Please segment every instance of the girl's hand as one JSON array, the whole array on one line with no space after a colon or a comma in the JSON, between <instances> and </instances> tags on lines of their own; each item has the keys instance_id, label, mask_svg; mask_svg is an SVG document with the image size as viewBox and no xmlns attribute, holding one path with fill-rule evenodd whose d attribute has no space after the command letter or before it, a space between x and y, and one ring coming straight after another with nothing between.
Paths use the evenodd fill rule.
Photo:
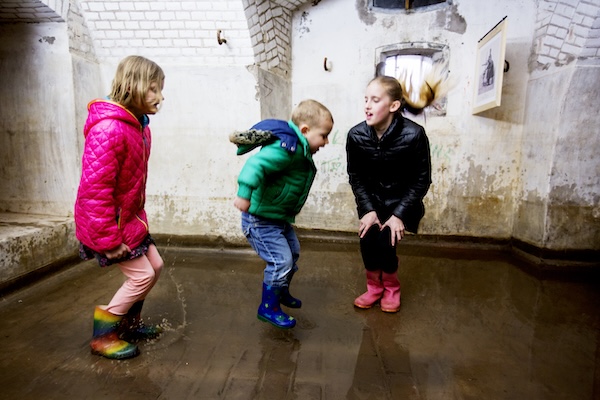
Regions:
<instances>
[{"instance_id":1,"label":"girl's hand","mask_svg":"<svg viewBox=\"0 0 600 400\"><path fill-rule=\"evenodd\" d=\"M359 228L358 232L360 238L363 238L368 231L373 225L377 225L381 230L382 228L381 223L378 218L376 211L371 211L362 217L359 222Z\"/></svg>"},{"instance_id":2,"label":"girl's hand","mask_svg":"<svg viewBox=\"0 0 600 400\"><path fill-rule=\"evenodd\" d=\"M106 257L109 259L119 259L126 256L127 254L131 252L131 249L126 244L122 243L122 244L111 250L105 252Z\"/></svg>"},{"instance_id":3,"label":"girl's hand","mask_svg":"<svg viewBox=\"0 0 600 400\"><path fill-rule=\"evenodd\" d=\"M391 231L391 245L394 246L397 242L401 241L405 234L405 227L403 221L399 218L394 215L392 215L385 223L382 228L389 227Z\"/></svg>"},{"instance_id":4,"label":"girl's hand","mask_svg":"<svg viewBox=\"0 0 600 400\"><path fill-rule=\"evenodd\" d=\"M234 206L239 210L243 212L248 212L248 211L250 207L250 200L239 197L236 197L234 201Z\"/></svg>"}]
</instances>

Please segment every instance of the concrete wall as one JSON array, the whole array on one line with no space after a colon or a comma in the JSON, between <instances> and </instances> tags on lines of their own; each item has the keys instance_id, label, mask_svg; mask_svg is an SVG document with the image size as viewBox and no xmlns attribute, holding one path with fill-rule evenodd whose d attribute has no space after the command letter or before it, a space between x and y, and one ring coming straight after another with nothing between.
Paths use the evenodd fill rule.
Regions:
<instances>
[{"instance_id":1,"label":"concrete wall","mask_svg":"<svg viewBox=\"0 0 600 400\"><path fill-rule=\"evenodd\" d=\"M78 181L78 152L74 96L74 73L69 50L69 41L66 23L50 23L0 25L0 74L2 78L2 102L0 112L0 211L55 215L67 215L71 212Z\"/></svg>"},{"instance_id":2,"label":"concrete wall","mask_svg":"<svg viewBox=\"0 0 600 400\"><path fill-rule=\"evenodd\" d=\"M592 66L574 65L539 74L528 83L528 98L532 100L527 105L525 131L522 148L522 189L515 219L515 236L528 243L555 250L570 249L597 249L600 242L599 220L600 216L600 173L598 129L600 117L591 104L585 105L592 99L599 99L600 67ZM541 98L553 100L542 102L533 100Z\"/></svg>"},{"instance_id":3,"label":"concrete wall","mask_svg":"<svg viewBox=\"0 0 600 400\"><path fill-rule=\"evenodd\" d=\"M568 4L548 0L541 3L538 11L534 42L536 53L530 59L531 77L527 85L527 102L525 110L524 132L520 158L521 168L520 183L513 235L527 243L554 250L573 249L579 250L598 249L600 245L600 159L597 155L600 151L598 136L600 116L593 108L600 96L600 5L596 2L581 1Z\"/></svg>"},{"instance_id":4,"label":"concrete wall","mask_svg":"<svg viewBox=\"0 0 600 400\"><path fill-rule=\"evenodd\" d=\"M345 171L345 136L349 128L364 119L362 108L365 84L373 77L378 48L405 42L423 42L448 46L450 69L458 84L448 97L446 117L415 118L425 126L432 144L433 184L426 198L427 212L421 227L424 234L520 239L535 246L557 249L599 249L598 166L597 113L579 111L597 102L598 4L584 0L571 7L556 0L485 2L474 0L454 0L451 5L410 13L373 11L368 0L287 1L283 0L113 1L81 0L61 3L54 22L1 25L0 72L7 78L0 113L0 189L0 211L70 215L78 179L82 128L87 101L106 95L118 61L128 54L141 54L158 62L166 70L165 103L161 112L151 118L154 143L148 183L148 206L152 233L219 237L242 244L238 212L231 206L236 190L236 177L246 158L235 156L235 147L226 139L232 130L247 128L264 117L288 118L292 106L308 96L323 102L333 111L335 122L330 144L315 156L319 171L308 203L297 219L300 228L353 232L356 227L355 205ZM502 106L472 116L475 61L478 40L506 15L508 22L506 57L511 69L504 75ZM333 64L329 72L322 67L325 56ZM217 43L218 29L227 42Z\"/></svg>"},{"instance_id":5,"label":"concrete wall","mask_svg":"<svg viewBox=\"0 0 600 400\"><path fill-rule=\"evenodd\" d=\"M295 14L294 23L293 94L295 103L305 97L317 97L332 109L336 121L332 144L316 155L321 170L311 198L299 222L306 225L343 230L355 229L354 205L345 170L345 135L349 128L364 119L363 107L364 89L375 72L377 48L409 42L419 42L446 45L449 49L450 69L458 84L448 97L447 115L443 117L428 116L413 119L424 125L429 137L432 152L433 184L425 200L427 211L421 227L424 234L459 235L483 237L508 238L512 235L515 197L519 174L519 161L528 74L528 61L536 15L535 3L518 1L491 2L484 7L477 1L456 1L452 7L433 8L428 11L387 13L370 9L366 0L354 2L334 0L321 3L316 7L307 6ZM475 60L478 40L504 17L508 15L507 56L511 67L504 80L502 107L483 114L472 115ZM333 64L330 72L324 70L323 61L326 56ZM322 209L327 210L326 218L318 217Z\"/></svg>"}]
</instances>

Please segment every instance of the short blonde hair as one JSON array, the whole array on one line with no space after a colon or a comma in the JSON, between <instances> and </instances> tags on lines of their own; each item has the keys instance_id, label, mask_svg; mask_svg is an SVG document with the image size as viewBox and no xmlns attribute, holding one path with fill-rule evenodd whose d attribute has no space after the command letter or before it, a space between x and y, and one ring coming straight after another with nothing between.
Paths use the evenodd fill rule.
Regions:
<instances>
[{"instance_id":1,"label":"short blonde hair","mask_svg":"<svg viewBox=\"0 0 600 400\"><path fill-rule=\"evenodd\" d=\"M300 124L306 124L310 126L316 126L322 123L323 120L330 119L333 125L333 118L329 109L319 102L311 99L307 99L300 102L294 109L291 116L291 120L296 126L300 126Z\"/></svg>"},{"instance_id":2,"label":"short blonde hair","mask_svg":"<svg viewBox=\"0 0 600 400\"><path fill-rule=\"evenodd\" d=\"M115 76L112 82L109 98L129 109L139 109L143 108L145 97L152 83L156 83L160 91L163 87L165 76L163 70L154 62L141 56L132 55L125 58L119 63Z\"/></svg>"}]
</instances>

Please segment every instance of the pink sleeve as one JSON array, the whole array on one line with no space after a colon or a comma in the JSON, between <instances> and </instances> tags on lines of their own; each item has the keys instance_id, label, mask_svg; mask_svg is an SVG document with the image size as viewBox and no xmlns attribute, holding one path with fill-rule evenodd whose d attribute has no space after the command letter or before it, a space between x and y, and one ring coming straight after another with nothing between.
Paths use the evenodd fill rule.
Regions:
<instances>
[{"instance_id":1,"label":"pink sleeve","mask_svg":"<svg viewBox=\"0 0 600 400\"><path fill-rule=\"evenodd\" d=\"M123 242L117 223L117 215L119 211L115 202L114 194L117 182L117 173L119 169L119 156L123 154L124 146L117 129L115 129L114 122L106 124L99 124L90 131L86 138L82 160L82 172L77 201L77 228L86 236L88 243L83 243L100 253L115 248Z\"/></svg>"}]
</instances>

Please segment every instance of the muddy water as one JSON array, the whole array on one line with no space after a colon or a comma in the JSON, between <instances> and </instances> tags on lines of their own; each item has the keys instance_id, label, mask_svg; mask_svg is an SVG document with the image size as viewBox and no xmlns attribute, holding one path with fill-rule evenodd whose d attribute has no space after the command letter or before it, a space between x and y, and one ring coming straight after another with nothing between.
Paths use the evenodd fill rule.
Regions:
<instances>
[{"instance_id":1,"label":"muddy water","mask_svg":"<svg viewBox=\"0 0 600 400\"><path fill-rule=\"evenodd\" d=\"M124 278L116 268L101 269L92 262L83 263L3 298L0 304L0 398L11 399L300 399L600 399L599 347L600 333L600 287L592 282L539 279L518 268L500 253L413 251L401 256L402 308L398 314L385 314L376 307L369 310L353 309L352 300L364 290L365 282L358 247L350 245L305 244L290 292L304 301L301 310L288 310L299 322L293 330L282 331L255 318L261 290L263 262L249 251L201 251L161 247L166 266L159 282L147 298L143 315L147 322L162 322L168 329L158 341L140 344L141 356L130 360L114 361L89 354L93 306L107 303Z\"/></svg>"}]
</instances>

